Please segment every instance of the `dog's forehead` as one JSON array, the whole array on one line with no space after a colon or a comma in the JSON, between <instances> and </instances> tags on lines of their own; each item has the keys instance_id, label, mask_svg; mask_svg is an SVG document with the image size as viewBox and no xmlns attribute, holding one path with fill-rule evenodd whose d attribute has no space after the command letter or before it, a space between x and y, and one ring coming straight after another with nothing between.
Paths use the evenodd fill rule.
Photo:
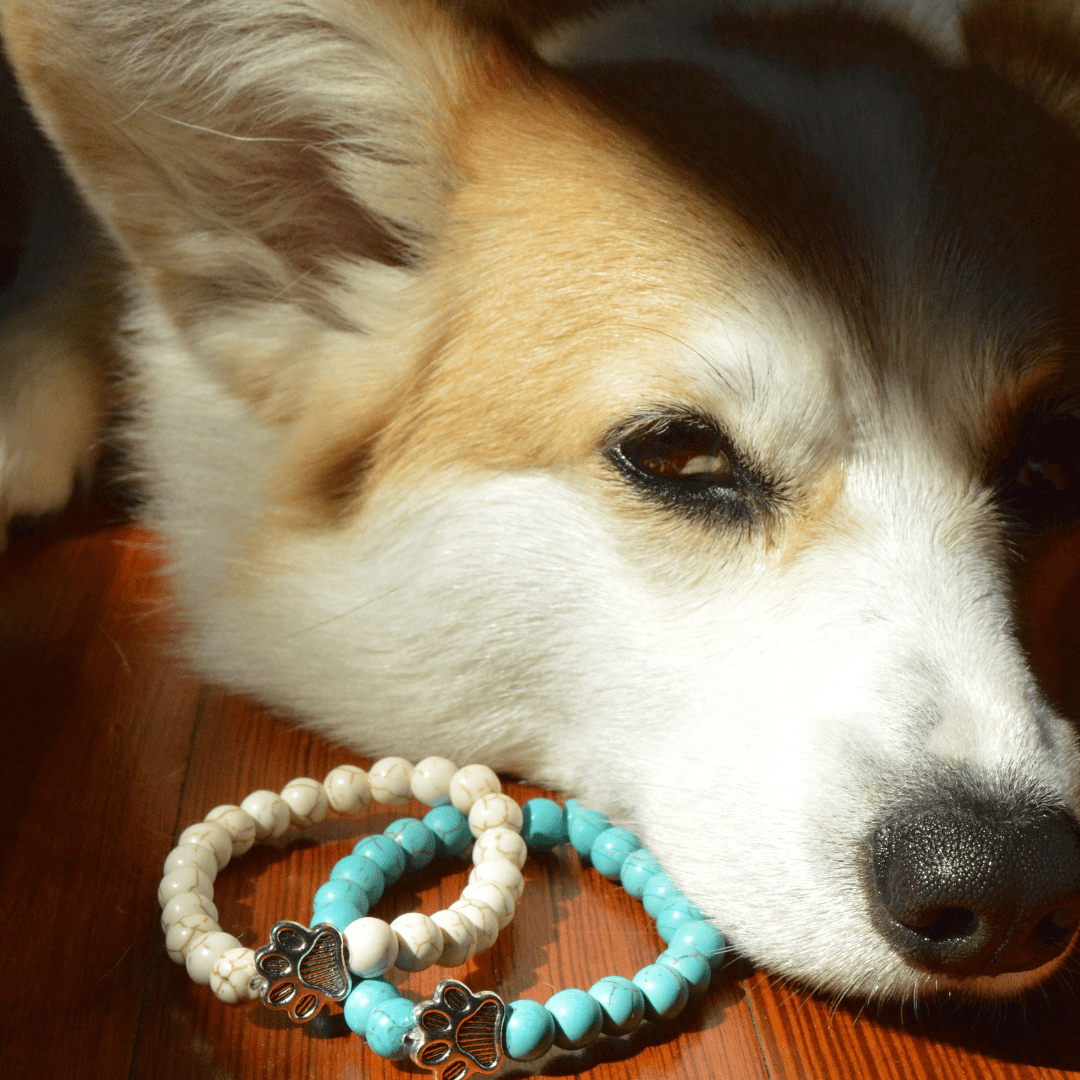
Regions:
<instances>
[{"instance_id":1,"label":"dog's forehead","mask_svg":"<svg viewBox=\"0 0 1080 1080\"><path fill-rule=\"evenodd\" d=\"M921 18L922 42L892 25L802 3L771 5L773 16L747 18L730 2L704 16L700 4L681 22L666 11L636 6L565 31L540 44L548 59L563 66L593 95L703 180L715 198L744 223L759 253L789 272L847 334L849 366L834 357L833 368L845 386L858 386L864 372L913 403L927 403L940 418L943 398L960 407L959 426L970 433L1006 407L1014 411L1075 346L1071 315L1077 300L1069 267L1080 253L1080 223L1070 193L1080 169L1076 141L1029 101L991 76L948 65L963 58L954 4L941 4L937 23Z\"/></svg>"}]
</instances>

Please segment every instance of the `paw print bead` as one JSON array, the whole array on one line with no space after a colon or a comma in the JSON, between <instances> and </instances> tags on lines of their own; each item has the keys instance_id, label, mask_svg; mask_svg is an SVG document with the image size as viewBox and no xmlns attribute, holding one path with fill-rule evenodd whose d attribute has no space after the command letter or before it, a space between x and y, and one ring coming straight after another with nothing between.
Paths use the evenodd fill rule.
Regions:
<instances>
[{"instance_id":1,"label":"paw print bead","mask_svg":"<svg viewBox=\"0 0 1080 1080\"><path fill-rule=\"evenodd\" d=\"M256 824L256 839L260 842L267 842L280 838L288 829L291 817L288 805L276 792L261 789L252 793L241 802L241 808L250 814Z\"/></svg>"},{"instance_id":2,"label":"paw print bead","mask_svg":"<svg viewBox=\"0 0 1080 1080\"><path fill-rule=\"evenodd\" d=\"M413 972L423 971L439 960L444 946L442 930L430 917L418 912L411 912L398 917L390 925L398 940L398 951L395 966L402 971Z\"/></svg>"},{"instance_id":3,"label":"paw print bead","mask_svg":"<svg viewBox=\"0 0 1080 1080\"><path fill-rule=\"evenodd\" d=\"M412 798L411 781L413 770L413 764L401 757L386 757L376 762L368 773L373 799L381 804L393 807L402 806Z\"/></svg>"},{"instance_id":4,"label":"paw print bead","mask_svg":"<svg viewBox=\"0 0 1080 1080\"><path fill-rule=\"evenodd\" d=\"M425 758L415 765L410 782L413 797L431 808L450 803L450 784L453 777L457 772L457 765L445 758L433 756Z\"/></svg>"},{"instance_id":5,"label":"paw print bead","mask_svg":"<svg viewBox=\"0 0 1080 1080\"><path fill-rule=\"evenodd\" d=\"M523 819L521 809L513 799L503 794L489 794L478 798L469 811L468 819L470 830L475 838L490 829L504 827L520 834Z\"/></svg>"},{"instance_id":6,"label":"paw print bead","mask_svg":"<svg viewBox=\"0 0 1080 1080\"><path fill-rule=\"evenodd\" d=\"M177 964L184 964L189 947L195 939L205 934L216 932L222 930L216 920L204 913L195 912L181 917L171 926L166 934L166 949L171 960Z\"/></svg>"},{"instance_id":7,"label":"paw print bead","mask_svg":"<svg viewBox=\"0 0 1080 1080\"><path fill-rule=\"evenodd\" d=\"M356 815L369 806L372 800L370 783L368 775L363 769L352 765L341 765L330 771L323 781L323 786L327 793L329 805L335 812L346 815Z\"/></svg>"},{"instance_id":8,"label":"paw print bead","mask_svg":"<svg viewBox=\"0 0 1080 1080\"><path fill-rule=\"evenodd\" d=\"M524 866L528 851L526 843L516 831L504 827L498 827L487 830L479 837L474 845L472 858L475 865L488 859L505 859L513 863L520 869Z\"/></svg>"},{"instance_id":9,"label":"paw print bead","mask_svg":"<svg viewBox=\"0 0 1080 1080\"><path fill-rule=\"evenodd\" d=\"M232 838L232 857L238 857L250 850L256 840L256 825L251 815L240 807L232 804L222 804L211 810L206 816L205 820L220 825Z\"/></svg>"},{"instance_id":10,"label":"paw print bead","mask_svg":"<svg viewBox=\"0 0 1080 1080\"><path fill-rule=\"evenodd\" d=\"M214 962L211 969L210 982L211 989L217 998L227 1004L235 1004L252 999L258 995L252 990L252 979L257 975L254 951L243 946L224 951Z\"/></svg>"},{"instance_id":11,"label":"paw print bead","mask_svg":"<svg viewBox=\"0 0 1080 1080\"><path fill-rule=\"evenodd\" d=\"M231 859L233 844L231 836L222 826L212 822L203 821L185 829L178 841L178 846L189 843L201 844L210 848L215 854L219 871L223 869Z\"/></svg>"},{"instance_id":12,"label":"paw print bead","mask_svg":"<svg viewBox=\"0 0 1080 1080\"><path fill-rule=\"evenodd\" d=\"M502 792L501 783L493 770L484 765L472 764L460 769L451 779L449 790L451 802L461 813L468 815L477 799L489 794L498 794Z\"/></svg>"},{"instance_id":13,"label":"paw print bead","mask_svg":"<svg viewBox=\"0 0 1080 1080\"><path fill-rule=\"evenodd\" d=\"M328 797L324 786L311 778L301 777L289 781L281 791L281 797L288 807L290 815L290 821L294 826L306 828L325 820L329 807Z\"/></svg>"}]
</instances>

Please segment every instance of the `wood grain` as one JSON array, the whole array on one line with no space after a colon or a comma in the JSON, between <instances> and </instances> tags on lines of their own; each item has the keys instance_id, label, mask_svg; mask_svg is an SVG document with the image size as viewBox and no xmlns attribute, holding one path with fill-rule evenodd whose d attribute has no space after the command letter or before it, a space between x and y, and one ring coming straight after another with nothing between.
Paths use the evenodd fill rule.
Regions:
<instances>
[{"instance_id":1,"label":"wood grain","mask_svg":"<svg viewBox=\"0 0 1080 1080\"><path fill-rule=\"evenodd\" d=\"M386 1080L418 1072L375 1059L337 1018L324 1018L302 1030L257 1006L224 1007L167 959L154 896L162 860L181 829L221 802L237 801L256 787L278 788L297 774L319 777L340 761L366 763L282 722L253 704L199 683L169 652L171 628L151 537L128 525L68 519L52 530L14 545L0 560L0 665L4 746L0 795L8 830L0 852L2 913L12 1000L0 1013L0 1058L5 1076L65 1080L265 1077ZM1038 1080L1080 1077L1080 1008L1068 983L1011 1009L878 1009L814 998L733 961L714 981L712 990L677 1021L522 1067L511 1065L501 1075L579 1077L595 1080L862 1078ZM512 926L463 974L473 986L542 1000L556 988L586 985L606 973L632 974L661 947L639 903L561 852L526 864L527 891ZM254 946L280 916L306 918L313 892L358 836L381 828L400 813L381 809L358 821L329 820L292 846L258 848L219 875L216 898L225 927ZM1033 652L1066 702L1075 684L1077 634L1072 629L1080 543L1069 539L1045 554L1053 581L1031 582ZM465 883L465 864L430 869L397 887L378 909L381 915L446 906ZM436 969L402 980L411 996L429 992L442 973ZM515 798L530 798L538 789L509 783Z\"/></svg>"}]
</instances>

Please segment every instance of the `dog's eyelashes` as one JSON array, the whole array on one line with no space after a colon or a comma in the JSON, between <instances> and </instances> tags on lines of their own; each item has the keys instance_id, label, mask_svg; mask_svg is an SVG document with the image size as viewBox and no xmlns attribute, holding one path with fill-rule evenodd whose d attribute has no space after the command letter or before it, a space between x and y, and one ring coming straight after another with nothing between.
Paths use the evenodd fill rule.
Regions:
<instances>
[{"instance_id":1,"label":"dog's eyelashes","mask_svg":"<svg viewBox=\"0 0 1080 1080\"><path fill-rule=\"evenodd\" d=\"M606 451L609 460L645 497L658 501L671 510L715 523L748 522L760 507L764 489L754 478L751 470L737 458L730 444L719 430L706 422L693 418L670 417L650 420L610 438Z\"/></svg>"}]
</instances>

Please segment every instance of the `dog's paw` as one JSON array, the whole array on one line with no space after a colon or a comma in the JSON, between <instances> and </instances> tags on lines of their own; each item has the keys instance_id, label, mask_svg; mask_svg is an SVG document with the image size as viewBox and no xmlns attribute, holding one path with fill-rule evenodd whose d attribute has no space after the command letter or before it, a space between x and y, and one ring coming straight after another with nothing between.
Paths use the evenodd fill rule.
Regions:
<instances>
[{"instance_id":1,"label":"dog's paw","mask_svg":"<svg viewBox=\"0 0 1080 1080\"><path fill-rule=\"evenodd\" d=\"M6 320L0 328L0 550L5 545L9 523L15 518L48 514L64 508L79 485L89 485L98 456L99 432L104 410L105 379L96 360L60 329L18 318Z\"/></svg>"}]
</instances>

